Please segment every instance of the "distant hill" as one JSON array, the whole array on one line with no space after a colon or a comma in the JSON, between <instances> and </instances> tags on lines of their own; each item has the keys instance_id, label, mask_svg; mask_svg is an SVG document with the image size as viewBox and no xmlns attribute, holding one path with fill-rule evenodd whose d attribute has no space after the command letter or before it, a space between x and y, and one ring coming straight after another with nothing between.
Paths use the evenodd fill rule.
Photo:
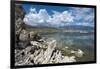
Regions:
<instances>
[{"instance_id":1,"label":"distant hill","mask_svg":"<svg viewBox=\"0 0 100 69\"><path fill-rule=\"evenodd\" d=\"M50 29L58 29L58 28L46 26L33 26L25 24L24 23L24 27L27 28L43 28L47 29L45 28Z\"/></svg>"},{"instance_id":2,"label":"distant hill","mask_svg":"<svg viewBox=\"0 0 100 69\"><path fill-rule=\"evenodd\" d=\"M94 27L88 26L75 25L70 25L72 26L64 26L59 28L66 29L71 30L69 29L76 30L94 30Z\"/></svg>"},{"instance_id":3,"label":"distant hill","mask_svg":"<svg viewBox=\"0 0 100 69\"><path fill-rule=\"evenodd\" d=\"M47 28L51 29L49 28L56 29L61 29L74 30L94 30L94 27L88 26L83 26L79 25L81 26L77 25L66 26L55 28L56 27L43 26L39 26L35 27L37 26L33 26L25 24L24 23L24 27L27 28Z\"/></svg>"}]
</instances>

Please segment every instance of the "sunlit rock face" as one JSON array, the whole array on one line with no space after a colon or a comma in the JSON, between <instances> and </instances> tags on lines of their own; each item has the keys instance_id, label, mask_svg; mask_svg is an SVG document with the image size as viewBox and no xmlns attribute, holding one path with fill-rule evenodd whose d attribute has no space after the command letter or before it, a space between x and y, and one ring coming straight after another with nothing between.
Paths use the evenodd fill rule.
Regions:
<instances>
[{"instance_id":1,"label":"sunlit rock face","mask_svg":"<svg viewBox=\"0 0 100 69\"><path fill-rule=\"evenodd\" d=\"M27 41L29 37L29 35L28 31L24 30L22 30L20 34L19 39L22 41Z\"/></svg>"},{"instance_id":2,"label":"sunlit rock face","mask_svg":"<svg viewBox=\"0 0 100 69\"><path fill-rule=\"evenodd\" d=\"M75 54L77 57L81 57L85 54L84 53L82 50L78 49L77 51L73 51L72 49L71 53Z\"/></svg>"},{"instance_id":3,"label":"sunlit rock face","mask_svg":"<svg viewBox=\"0 0 100 69\"><path fill-rule=\"evenodd\" d=\"M62 52L61 51L56 49L56 40L52 40L52 41L46 43L48 44L44 44L48 46L45 46L42 44L36 41L35 42L33 41L29 42L33 45L31 46L29 46L24 49L19 51L15 56L16 62L15 64L18 65L27 65L42 64L47 64L60 63L64 63L68 62L68 63L72 62L76 62L76 59L75 58L77 57L73 56L66 56L62 55ZM17 49L16 51L18 51Z\"/></svg>"}]
</instances>

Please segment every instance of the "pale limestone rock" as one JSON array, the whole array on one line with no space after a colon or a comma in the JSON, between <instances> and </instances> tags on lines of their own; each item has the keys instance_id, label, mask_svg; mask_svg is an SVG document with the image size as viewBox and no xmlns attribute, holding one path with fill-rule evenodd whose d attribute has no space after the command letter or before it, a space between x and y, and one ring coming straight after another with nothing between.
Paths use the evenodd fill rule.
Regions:
<instances>
[{"instance_id":1,"label":"pale limestone rock","mask_svg":"<svg viewBox=\"0 0 100 69\"><path fill-rule=\"evenodd\" d=\"M79 57L82 57L84 53L82 50L78 49L77 54L75 54Z\"/></svg>"},{"instance_id":2,"label":"pale limestone rock","mask_svg":"<svg viewBox=\"0 0 100 69\"><path fill-rule=\"evenodd\" d=\"M19 39L22 41L28 41L29 39L29 32L25 30L22 30L19 36Z\"/></svg>"},{"instance_id":3,"label":"pale limestone rock","mask_svg":"<svg viewBox=\"0 0 100 69\"><path fill-rule=\"evenodd\" d=\"M62 63L71 62L76 62L75 57L76 56L70 56L72 57L65 56L62 60L61 64Z\"/></svg>"},{"instance_id":4,"label":"pale limestone rock","mask_svg":"<svg viewBox=\"0 0 100 69\"><path fill-rule=\"evenodd\" d=\"M18 52L15 56L16 60L16 63L14 64L19 65L27 65L42 64L48 64L52 63L50 64L59 63L67 63L68 61L68 63L72 62L76 62L76 57L74 56L69 56L71 57L67 56L63 56L61 51L60 50L56 50L56 40L52 40L52 41L47 42L46 46L47 45L45 48L41 47L45 44L42 44L36 41L32 41L30 42L33 46L26 47L26 48L19 52L19 51L20 50L14 52ZM81 57L83 53L79 48L78 51L71 51L72 54L73 52L76 56L78 54L79 57L79 53ZM24 51L24 55L22 54Z\"/></svg>"},{"instance_id":5,"label":"pale limestone rock","mask_svg":"<svg viewBox=\"0 0 100 69\"><path fill-rule=\"evenodd\" d=\"M77 51L73 51L72 49L71 53L73 53L78 57L82 57L84 53L82 50L78 49Z\"/></svg>"},{"instance_id":6,"label":"pale limestone rock","mask_svg":"<svg viewBox=\"0 0 100 69\"><path fill-rule=\"evenodd\" d=\"M68 49L67 45L65 48Z\"/></svg>"},{"instance_id":7,"label":"pale limestone rock","mask_svg":"<svg viewBox=\"0 0 100 69\"><path fill-rule=\"evenodd\" d=\"M76 53L76 51L72 50L71 53Z\"/></svg>"},{"instance_id":8,"label":"pale limestone rock","mask_svg":"<svg viewBox=\"0 0 100 69\"><path fill-rule=\"evenodd\" d=\"M30 41L30 42L34 47L34 45L38 46L39 42L35 41Z\"/></svg>"},{"instance_id":9,"label":"pale limestone rock","mask_svg":"<svg viewBox=\"0 0 100 69\"><path fill-rule=\"evenodd\" d=\"M56 58L55 61L57 63L61 63L62 61L62 56L61 51L59 51L57 50L55 58Z\"/></svg>"},{"instance_id":10,"label":"pale limestone rock","mask_svg":"<svg viewBox=\"0 0 100 69\"><path fill-rule=\"evenodd\" d=\"M45 60L43 62L44 64L49 62L54 49L55 49L56 45L56 40L52 40L52 41L48 43L48 47L44 54L44 56Z\"/></svg>"}]
</instances>

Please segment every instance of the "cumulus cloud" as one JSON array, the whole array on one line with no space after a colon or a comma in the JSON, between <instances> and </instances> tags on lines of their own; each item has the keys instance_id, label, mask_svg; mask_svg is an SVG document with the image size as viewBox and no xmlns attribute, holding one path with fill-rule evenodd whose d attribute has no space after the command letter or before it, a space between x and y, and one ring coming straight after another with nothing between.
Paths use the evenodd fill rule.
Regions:
<instances>
[{"instance_id":1,"label":"cumulus cloud","mask_svg":"<svg viewBox=\"0 0 100 69\"><path fill-rule=\"evenodd\" d=\"M24 22L29 25L36 26L45 24L43 25L46 26L44 25L48 26L46 25L50 26L54 26L55 28L55 26L60 27L58 26L65 25L63 24L69 22L73 22L73 20L74 18L70 12L66 11L61 12L53 11L53 14L51 15L49 15L47 11L45 10L47 9L40 9L38 13L37 12L35 8L30 8L30 12L29 13L25 15ZM62 24L61 25L61 23L62 23Z\"/></svg>"},{"instance_id":2,"label":"cumulus cloud","mask_svg":"<svg viewBox=\"0 0 100 69\"><path fill-rule=\"evenodd\" d=\"M62 11L64 12L52 11L53 14L49 14L46 9L40 9L38 13L37 10L34 8L30 8L29 13L26 14L24 20L25 23L29 25L36 26L45 26L54 27L58 27L68 25L76 25L89 26L93 27L94 25L94 21L93 23L94 18L93 9L89 8L77 8L73 7L68 11L69 10Z\"/></svg>"},{"instance_id":3,"label":"cumulus cloud","mask_svg":"<svg viewBox=\"0 0 100 69\"><path fill-rule=\"evenodd\" d=\"M82 22L84 23L76 23L76 25L87 26L94 27L94 23Z\"/></svg>"},{"instance_id":4,"label":"cumulus cloud","mask_svg":"<svg viewBox=\"0 0 100 69\"><path fill-rule=\"evenodd\" d=\"M30 8L30 13L38 14L37 13L37 12L35 8Z\"/></svg>"},{"instance_id":5,"label":"cumulus cloud","mask_svg":"<svg viewBox=\"0 0 100 69\"><path fill-rule=\"evenodd\" d=\"M72 10L71 11L75 17L75 20L80 20L87 21L94 20L94 9L92 8L82 8L76 7L78 8L72 7Z\"/></svg>"},{"instance_id":6,"label":"cumulus cloud","mask_svg":"<svg viewBox=\"0 0 100 69\"><path fill-rule=\"evenodd\" d=\"M94 20L95 19L94 15L95 17L94 12L94 8L84 8L76 7L78 8L72 7L71 8L70 12L72 12L74 17L75 22L77 22L76 25L89 26L94 27Z\"/></svg>"}]
</instances>

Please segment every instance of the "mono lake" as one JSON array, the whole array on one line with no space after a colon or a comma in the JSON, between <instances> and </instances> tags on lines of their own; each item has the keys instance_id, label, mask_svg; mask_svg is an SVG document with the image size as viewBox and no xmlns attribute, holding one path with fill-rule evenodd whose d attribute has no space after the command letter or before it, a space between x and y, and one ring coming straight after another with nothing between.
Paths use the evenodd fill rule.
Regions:
<instances>
[{"instance_id":1,"label":"mono lake","mask_svg":"<svg viewBox=\"0 0 100 69\"><path fill-rule=\"evenodd\" d=\"M94 53L95 55L94 46L95 48L94 44L95 46L94 41L94 33L75 33L61 32L58 33L57 31L56 33L54 33L42 34L43 37L48 38L55 39L57 42L57 46L62 48L66 48L66 47L74 49L80 49L85 53L83 57L78 59L77 60L77 61L82 62L90 61L94 61L94 55L95 57Z\"/></svg>"}]
</instances>

